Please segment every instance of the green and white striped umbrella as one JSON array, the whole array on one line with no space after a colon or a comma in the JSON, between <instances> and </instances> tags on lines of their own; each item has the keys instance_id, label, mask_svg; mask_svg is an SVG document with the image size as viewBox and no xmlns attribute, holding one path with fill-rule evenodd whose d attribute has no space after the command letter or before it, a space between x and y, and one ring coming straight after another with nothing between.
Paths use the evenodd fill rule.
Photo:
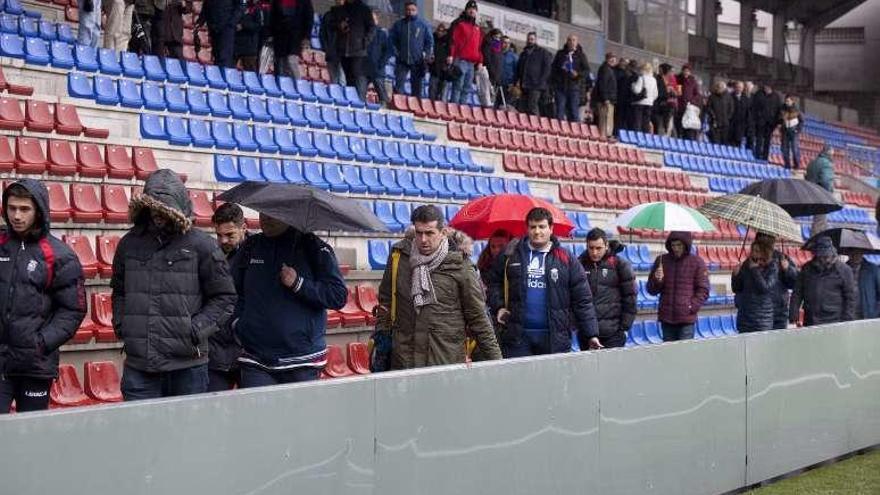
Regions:
<instances>
[{"instance_id":1,"label":"green and white striped umbrella","mask_svg":"<svg viewBox=\"0 0 880 495\"><path fill-rule=\"evenodd\" d=\"M739 194L731 194L714 198L699 208L700 212L709 217L726 220L780 238L798 242L802 242L801 230L789 214L781 207L759 197Z\"/></svg>"},{"instance_id":2,"label":"green and white striped umbrella","mask_svg":"<svg viewBox=\"0 0 880 495\"><path fill-rule=\"evenodd\" d=\"M711 221L695 209L669 202L655 202L636 206L628 210L616 219L615 226L623 228L665 231L710 232L715 230Z\"/></svg>"}]
</instances>

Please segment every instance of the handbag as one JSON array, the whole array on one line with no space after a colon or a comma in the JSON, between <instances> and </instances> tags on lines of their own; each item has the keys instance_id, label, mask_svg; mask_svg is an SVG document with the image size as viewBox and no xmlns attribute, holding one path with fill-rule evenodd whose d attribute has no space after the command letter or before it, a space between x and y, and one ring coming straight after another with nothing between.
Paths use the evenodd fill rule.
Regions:
<instances>
[{"instance_id":1,"label":"handbag","mask_svg":"<svg viewBox=\"0 0 880 495\"><path fill-rule=\"evenodd\" d=\"M688 103L682 118L682 127L691 130L698 130L701 128L700 113L699 107L690 103Z\"/></svg>"}]
</instances>

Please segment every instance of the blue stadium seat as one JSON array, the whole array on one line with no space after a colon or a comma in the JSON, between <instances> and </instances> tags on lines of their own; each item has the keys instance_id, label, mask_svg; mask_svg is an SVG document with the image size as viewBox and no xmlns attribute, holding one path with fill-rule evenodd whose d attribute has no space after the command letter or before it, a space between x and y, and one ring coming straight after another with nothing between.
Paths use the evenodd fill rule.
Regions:
<instances>
[{"instance_id":1,"label":"blue stadium seat","mask_svg":"<svg viewBox=\"0 0 880 495\"><path fill-rule=\"evenodd\" d=\"M370 155L373 162L380 164L386 164L390 162L389 158L386 154L383 149L383 145L381 141L375 139L367 138L366 141L366 145L367 151Z\"/></svg>"},{"instance_id":2,"label":"blue stadium seat","mask_svg":"<svg viewBox=\"0 0 880 495\"><path fill-rule=\"evenodd\" d=\"M190 119L189 124L189 130L193 146L204 148L210 148L214 147L214 140L211 133L208 121L197 119Z\"/></svg>"},{"instance_id":3,"label":"blue stadium seat","mask_svg":"<svg viewBox=\"0 0 880 495\"><path fill-rule=\"evenodd\" d=\"M207 95L205 91L196 87L188 87L186 91L186 102L190 113L196 115L207 115L211 113L211 109L208 104L207 99Z\"/></svg>"},{"instance_id":4,"label":"blue stadium seat","mask_svg":"<svg viewBox=\"0 0 880 495\"><path fill-rule=\"evenodd\" d=\"M371 239L368 243L368 256L370 265L373 270L384 270L386 266L388 258L390 255L390 243L385 240L377 240Z\"/></svg>"},{"instance_id":5,"label":"blue stadium seat","mask_svg":"<svg viewBox=\"0 0 880 495\"><path fill-rule=\"evenodd\" d=\"M258 150L258 146L253 136L253 129L248 123L235 123L233 126L233 136L237 144L237 148L242 151L248 151L250 152Z\"/></svg>"},{"instance_id":6,"label":"blue stadium seat","mask_svg":"<svg viewBox=\"0 0 880 495\"><path fill-rule=\"evenodd\" d=\"M276 153L280 150L274 139L273 128L266 126L256 125L254 128L254 138L260 151L264 153Z\"/></svg>"},{"instance_id":7,"label":"blue stadium seat","mask_svg":"<svg viewBox=\"0 0 880 495\"><path fill-rule=\"evenodd\" d=\"M319 189L330 190L330 184L326 181L324 177L322 164L315 162L305 162L303 168L304 177L310 185Z\"/></svg>"},{"instance_id":8,"label":"blue stadium seat","mask_svg":"<svg viewBox=\"0 0 880 495\"><path fill-rule=\"evenodd\" d=\"M490 188L493 194L505 194L504 182L502 178L498 177L490 177Z\"/></svg>"},{"instance_id":9,"label":"blue stadium seat","mask_svg":"<svg viewBox=\"0 0 880 495\"><path fill-rule=\"evenodd\" d=\"M440 145L434 145L420 144L417 146L424 146L429 149L431 159L437 167L445 170L449 170L453 168L453 163L449 160L447 152L447 147Z\"/></svg>"},{"instance_id":10,"label":"blue stadium seat","mask_svg":"<svg viewBox=\"0 0 880 495\"><path fill-rule=\"evenodd\" d=\"M283 160L282 165L282 173L287 182L295 184L306 184L309 182L304 178L302 162L297 160Z\"/></svg>"},{"instance_id":11,"label":"blue stadium seat","mask_svg":"<svg viewBox=\"0 0 880 495\"><path fill-rule=\"evenodd\" d=\"M190 61L185 63L185 71L189 84L195 86L208 86L208 81L205 74L204 66L198 62ZM170 66L166 60L166 72L171 76L172 72L169 68Z\"/></svg>"},{"instance_id":12,"label":"blue stadium seat","mask_svg":"<svg viewBox=\"0 0 880 495\"><path fill-rule=\"evenodd\" d=\"M653 320L649 320L644 322L645 335L650 344L659 344L663 343L662 333L658 322Z\"/></svg>"},{"instance_id":13,"label":"blue stadium seat","mask_svg":"<svg viewBox=\"0 0 880 495\"><path fill-rule=\"evenodd\" d=\"M646 335L644 322L634 322L634 323L630 331L632 335L632 339L637 346L648 345L651 343L648 339Z\"/></svg>"},{"instance_id":14,"label":"blue stadium seat","mask_svg":"<svg viewBox=\"0 0 880 495\"><path fill-rule=\"evenodd\" d=\"M714 315L709 318L710 329L711 333L714 337L721 337L725 335L723 328L722 316L718 315Z\"/></svg>"},{"instance_id":15,"label":"blue stadium seat","mask_svg":"<svg viewBox=\"0 0 880 495\"><path fill-rule=\"evenodd\" d=\"M284 94L278 85L276 77L272 74L260 74L260 81L265 93L271 97L280 97Z\"/></svg>"},{"instance_id":16,"label":"blue stadium seat","mask_svg":"<svg viewBox=\"0 0 880 495\"><path fill-rule=\"evenodd\" d=\"M410 116L402 116L401 121L402 127L412 139L420 139L428 141L433 141L436 139L436 135L433 134L423 133L417 130L415 127L413 118Z\"/></svg>"},{"instance_id":17,"label":"blue stadium seat","mask_svg":"<svg viewBox=\"0 0 880 495\"><path fill-rule=\"evenodd\" d=\"M16 34L4 33L0 35L0 55L8 57L23 59L24 57L24 39Z\"/></svg>"},{"instance_id":18,"label":"blue stadium seat","mask_svg":"<svg viewBox=\"0 0 880 495\"><path fill-rule=\"evenodd\" d=\"M25 38L25 59L27 63L35 65L48 65L51 61L49 50L48 42L41 38Z\"/></svg>"},{"instance_id":19,"label":"blue stadium seat","mask_svg":"<svg viewBox=\"0 0 880 495\"><path fill-rule=\"evenodd\" d=\"M273 98L269 97L267 101L267 110L273 122L277 124L287 124L291 121L287 115L283 101L277 98Z\"/></svg>"},{"instance_id":20,"label":"blue stadium seat","mask_svg":"<svg viewBox=\"0 0 880 495\"><path fill-rule=\"evenodd\" d=\"M304 114L304 106L300 103L287 101L285 107L286 113L291 124L295 127L307 126L308 122Z\"/></svg>"},{"instance_id":21,"label":"blue stadium seat","mask_svg":"<svg viewBox=\"0 0 880 495\"><path fill-rule=\"evenodd\" d=\"M145 109L164 111L166 107L162 86L155 82L149 81L145 81L142 85L142 93Z\"/></svg>"},{"instance_id":22,"label":"blue stadium seat","mask_svg":"<svg viewBox=\"0 0 880 495\"><path fill-rule=\"evenodd\" d=\"M403 226L403 231L410 224L410 220L412 212L412 204L405 202L396 202L393 204L394 212L394 216L397 221Z\"/></svg>"},{"instance_id":23,"label":"blue stadium seat","mask_svg":"<svg viewBox=\"0 0 880 495\"><path fill-rule=\"evenodd\" d=\"M228 94L229 108L231 111L233 118L237 120L251 120L251 113L248 107L247 98L242 94L231 92Z\"/></svg>"},{"instance_id":24,"label":"blue stadium seat","mask_svg":"<svg viewBox=\"0 0 880 495\"><path fill-rule=\"evenodd\" d=\"M446 187L452 195L453 198L459 200L466 200L470 198L469 194L463 190L460 176L455 174L444 174L444 178Z\"/></svg>"},{"instance_id":25,"label":"blue stadium seat","mask_svg":"<svg viewBox=\"0 0 880 495\"><path fill-rule=\"evenodd\" d=\"M281 153L287 155L293 155L298 154L299 150L294 141L294 136L292 130L285 128L274 128L275 141L278 146Z\"/></svg>"},{"instance_id":26,"label":"blue stadium seat","mask_svg":"<svg viewBox=\"0 0 880 495\"><path fill-rule=\"evenodd\" d=\"M57 35L57 40L65 42L71 44L75 43L76 38L73 34L71 27L68 23L55 23Z\"/></svg>"},{"instance_id":27,"label":"blue stadium seat","mask_svg":"<svg viewBox=\"0 0 880 495\"><path fill-rule=\"evenodd\" d=\"M72 45L66 42L56 40L51 42L50 46L52 62L53 67L65 69L71 69L75 66L75 62L73 54L73 49Z\"/></svg>"},{"instance_id":28,"label":"blue stadium seat","mask_svg":"<svg viewBox=\"0 0 880 495\"><path fill-rule=\"evenodd\" d=\"M424 143L407 143L414 147L416 157L417 157L424 167L429 168L436 168L440 166L435 158L432 154L432 150ZM448 162L444 161L446 156L441 156L440 160L444 165L448 165ZM441 167L445 169L450 167ZM442 155L442 149L440 154Z\"/></svg>"},{"instance_id":29,"label":"blue stadium seat","mask_svg":"<svg viewBox=\"0 0 880 495\"><path fill-rule=\"evenodd\" d=\"M396 165L403 165L407 162L401 154L400 149L397 142L391 141L382 141L383 149L384 154L387 156L391 164Z\"/></svg>"},{"instance_id":30,"label":"blue stadium seat","mask_svg":"<svg viewBox=\"0 0 880 495\"><path fill-rule=\"evenodd\" d=\"M48 42L52 41L57 39L57 33L54 22L43 20L37 21L38 27L38 36L42 39Z\"/></svg>"},{"instance_id":31,"label":"blue stadium seat","mask_svg":"<svg viewBox=\"0 0 880 495\"><path fill-rule=\"evenodd\" d=\"M80 98L94 99L95 95L92 79L85 75L80 73L70 72L68 75L68 92L71 97Z\"/></svg>"},{"instance_id":32,"label":"blue stadium seat","mask_svg":"<svg viewBox=\"0 0 880 495\"><path fill-rule=\"evenodd\" d=\"M119 102L118 88L115 80L109 77L103 76L96 76L94 81L95 91L95 99L98 103L108 105L117 105Z\"/></svg>"},{"instance_id":33,"label":"blue stadium seat","mask_svg":"<svg viewBox=\"0 0 880 495\"><path fill-rule=\"evenodd\" d=\"M162 65L162 61L156 55L143 55L143 68L146 79L154 81L165 81L167 76L165 70ZM172 70L176 70L174 75L174 79L168 78L170 82L181 83L187 82L186 77L177 59L168 59L174 61ZM123 56L124 60L129 52L124 52Z\"/></svg>"},{"instance_id":34,"label":"blue stadium seat","mask_svg":"<svg viewBox=\"0 0 880 495\"><path fill-rule=\"evenodd\" d=\"M165 84L165 97L167 110L170 112L181 113L187 113L189 109L184 92L179 85L169 84Z\"/></svg>"},{"instance_id":35,"label":"blue stadium seat","mask_svg":"<svg viewBox=\"0 0 880 495\"><path fill-rule=\"evenodd\" d=\"M188 146L193 142L188 130L188 120L183 118L169 115L165 119L165 128L168 135L168 140L170 144L184 146Z\"/></svg>"},{"instance_id":36,"label":"blue stadium seat","mask_svg":"<svg viewBox=\"0 0 880 495\"><path fill-rule=\"evenodd\" d=\"M449 199L453 198L453 193L448 189L444 180L443 174L435 173L430 173L432 174L427 174L429 179L429 183L432 189L437 192L437 197L443 199Z\"/></svg>"},{"instance_id":37,"label":"blue stadium seat","mask_svg":"<svg viewBox=\"0 0 880 495\"><path fill-rule=\"evenodd\" d=\"M434 189L429 179L429 175L423 171L414 171L412 174L413 183L414 187L420 190L420 196L432 198L438 197L439 191Z\"/></svg>"},{"instance_id":38,"label":"blue stadium seat","mask_svg":"<svg viewBox=\"0 0 880 495\"><path fill-rule=\"evenodd\" d=\"M493 195L490 185L489 178L484 176L479 176L475 178L475 182L476 188L480 195L481 196L489 196Z\"/></svg>"},{"instance_id":39,"label":"blue stadium seat","mask_svg":"<svg viewBox=\"0 0 880 495\"><path fill-rule=\"evenodd\" d=\"M394 196L398 196L404 194L404 189L399 185L396 172L394 169L386 168L379 168L379 179L382 185L386 190L386 194Z\"/></svg>"},{"instance_id":40,"label":"blue stadium seat","mask_svg":"<svg viewBox=\"0 0 880 495\"><path fill-rule=\"evenodd\" d=\"M224 118L232 116L232 111L231 111L228 103L226 94L216 91L207 91L207 101L212 115L216 117Z\"/></svg>"},{"instance_id":41,"label":"blue stadium seat","mask_svg":"<svg viewBox=\"0 0 880 495\"><path fill-rule=\"evenodd\" d=\"M134 81L129 79L119 79L119 90L120 102L123 107L134 108L141 108L145 104L141 92L141 85Z\"/></svg>"},{"instance_id":42,"label":"blue stadium seat","mask_svg":"<svg viewBox=\"0 0 880 495\"><path fill-rule=\"evenodd\" d=\"M132 52L122 52L121 57L122 74L126 77L138 79L143 78L145 74L144 68L141 60L137 54Z\"/></svg>"},{"instance_id":43,"label":"blue stadium seat","mask_svg":"<svg viewBox=\"0 0 880 495\"><path fill-rule=\"evenodd\" d=\"M459 148L447 146L435 145L438 147L442 148L445 154L446 161L450 164L451 168L457 171L467 171L467 166L462 160ZM432 150L433 153L433 147Z\"/></svg>"},{"instance_id":44,"label":"blue stadium seat","mask_svg":"<svg viewBox=\"0 0 880 495\"><path fill-rule=\"evenodd\" d=\"M379 200L375 200L375 214L386 226L391 232L401 232L405 226L394 217L394 208L391 202ZM387 247L387 241L378 241L386 244Z\"/></svg>"},{"instance_id":45,"label":"blue stadium seat","mask_svg":"<svg viewBox=\"0 0 880 495\"><path fill-rule=\"evenodd\" d=\"M471 175L464 175L460 177L462 191L467 194L469 199L473 199L483 196L477 189L475 183L475 177Z\"/></svg>"},{"instance_id":46,"label":"blue stadium seat","mask_svg":"<svg viewBox=\"0 0 880 495\"><path fill-rule=\"evenodd\" d=\"M403 194L407 196L422 196L423 192L421 188L417 187L414 182L413 174L409 171L405 170L399 170L397 174L397 181L403 190Z\"/></svg>"},{"instance_id":47,"label":"blue stadium seat","mask_svg":"<svg viewBox=\"0 0 880 495\"><path fill-rule=\"evenodd\" d=\"M247 105L252 118L255 122L269 122L271 118L270 114L267 112L266 99L255 96L247 96Z\"/></svg>"},{"instance_id":48,"label":"blue stadium seat","mask_svg":"<svg viewBox=\"0 0 880 495\"><path fill-rule=\"evenodd\" d=\"M322 82L318 81L312 81L312 91L315 96L319 102L323 104L330 105L334 103L333 98L329 94L327 85Z\"/></svg>"},{"instance_id":49,"label":"blue stadium seat","mask_svg":"<svg viewBox=\"0 0 880 495\"><path fill-rule=\"evenodd\" d=\"M278 84L279 88L282 92L283 96L288 99L301 99L301 96L296 86L296 81L288 76L282 76L278 78Z\"/></svg>"},{"instance_id":50,"label":"blue stadium seat","mask_svg":"<svg viewBox=\"0 0 880 495\"><path fill-rule=\"evenodd\" d=\"M245 92L247 89L243 81L242 72L236 68L225 67L220 72L226 87L231 91L238 92ZM211 74L213 71L212 66L207 66L206 70L206 74ZM209 84L211 80L211 76L209 75Z\"/></svg>"},{"instance_id":51,"label":"blue stadium seat","mask_svg":"<svg viewBox=\"0 0 880 495\"><path fill-rule=\"evenodd\" d=\"M338 84L328 84L328 91L330 98L332 98L334 104L340 106L349 106L350 102L346 96L344 87Z\"/></svg>"},{"instance_id":52,"label":"blue stadium seat","mask_svg":"<svg viewBox=\"0 0 880 495\"><path fill-rule=\"evenodd\" d=\"M167 140L167 134L164 129L164 120L161 116L153 114L140 114L140 130L142 138Z\"/></svg>"},{"instance_id":53,"label":"blue stadium seat","mask_svg":"<svg viewBox=\"0 0 880 495\"><path fill-rule=\"evenodd\" d=\"M7 0L3 3L0 3L0 7L3 7L6 13L14 15L21 15L25 13L24 9L18 0Z\"/></svg>"},{"instance_id":54,"label":"blue stadium seat","mask_svg":"<svg viewBox=\"0 0 880 495\"><path fill-rule=\"evenodd\" d=\"M588 233L592 228L590 224L588 214L585 212L577 212L577 224L580 229ZM519 188L522 194L526 194L522 189L522 184L526 182L521 179ZM647 246L644 247L647 248Z\"/></svg>"},{"instance_id":55,"label":"blue stadium seat","mask_svg":"<svg viewBox=\"0 0 880 495\"><path fill-rule=\"evenodd\" d=\"M18 34L26 38L39 37L39 21L33 18L24 16L19 18L19 29Z\"/></svg>"},{"instance_id":56,"label":"blue stadium seat","mask_svg":"<svg viewBox=\"0 0 880 495\"><path fill-rule=\"evenodd\" d=\"M347 99L352 107L359 108L365 108L366 104L357 92L356 88L349 86L345 86L345 94Z\"/></svg>"},{"instance_id":57,"label":"blue stadium seat","mask_svg":"<svg viewBox=\"0 0 880 495\"><path fill-rule=\"evenodd\" d=\"M354 154L349 147L348 138L342 135L336 134L331 136L331 145L337 156L341 160L354 160L355 158Z\"/></svg>"},{"instance_id":58,"label":"blue stadium seat","mask_svg":"<svg viewBox=\"0 0 880 495\"><path fill-rule=\"evenodd\" d=\"M267 181L275 183L285 183L287 182L283 174L279 160L272 158L260 158L260 167L262 175Z\"/></svg>"},{"instance_id":59,"label":"blue stadium seat","mask_svg":"<svg viewBox=\"0 0 880 495\"><path fill-rule=\"evenodd\" d=\"M484 167L481 166L473 161L473 159L468 148L460 148L460 154L462 162L467 165L467 170L473 172L477 173L481 172L492 173L494 170L490 167L486 167L490 170L484 170Z\"/></svg>"},{"instance_id":60,"label":"blue stadium seat","mask_svg":"<svg viewBox=\"0 0 880 495\"><path fill-rule=\"evenodd\" d=\"M372 125L375 129L377 134L380 136L386 137L391 136L391 131L388 126L385 116L385 114L375 112L370 114L370 121Z\"/></svg>"},{"instance_id":61,"label":"blue stadium seat","mask_svg":"<svg viewBox=\"0 0 880 495\"><path fill-rule=\"evenodd\" d=\"M4 33L13 34L19 34L19 30L18 17L9 14L0 14L0 32Z\"/></svg>"},{"instance_id":62,"label":"blue stadium seat","mask_svg":"<svg viewBox=\"0 0 880 495\"><path fill-rule=\"evenodd\" d=\"M214 155L214 170L217 181L222 182L240 182L244 180L238 169L236 162L232 156L224 155Z\"/></svg>"},{"instance_id":63,"label":"blue stadium seat","mask_svg":"<svg viewBox=\"0 0 880 495\"><path fill-rule=\"evenodd\" d=\"M339 119L338 114L335 108L326 106L321 108L321 115L322 119L326 125L327 129L334 131L341 131L343 127Z\"/></svg>"},{"instance_id":64,"label":"blue stadium seat","mask_svg":"<svg viewBox=\"0 0 880 495\"><path fill-rule=\"evenodd\" d=\"M408 142L400 142L388 140L383 142L384 150L389 157L400 156L403 161L403 164L414 167L419 167L423 165L423 162L415 155L415 148L413 144ZM391 163L394 163L393 158Z\"/></svg>"},{"instance_id":65,"label":"blue stadium seat","mask_svg":"<svg viewBox=\"0 0 880 495\"><path fill-rule=\"evenodd\" d=\"M257 158L246 156L238 156L238 168L245 181L251 181L264 182L265 180L260 170Z\"/></svg>"},{"instance_id":66,"label":"blue stadium seat","mask_svg":"<svg viewBox=\"0 0 880 495\"><path fill-rule=\"evenodd\" d=\"M362 194L366 193L368 189L361 178L360 167L353 165L343 165L341 168L342 175L351 193Z\"/></svg>"},{"instance_id":67,"label":"blue stadium seat","mask_svg":"<svg viewBox=\"0 0 880 495\"><path fill-rule=\"evenodd\" d=\"M460 210L461 206L453 204L451 204L446 206L446 210L447 218L451 221Z\"/></svg>"},{"instance_id":68,"label":"blue stadium seat","mask_svg":"<svg viewBox=\"0 0 880 495\"><path fill-rule=\"evenodd\" d=\"M264 89L261 83L260 75L255 72L251 71L245 71L241 74L244 86L247 92L253 95L260 95L265 93Z\"/></svg>"},{"instance_id":69,"label":"blue stadium seat","mask_svg":"<svg viewBox=\"0 0 880 495\"><path fill-rule=\"evenodd\" d=\"M362 180L369 194L385 194L387 190L382 184L379 178L379 169L372 167L361 167L360 170Z\"/></svg>"},{"instance_id":70,"label":"blue stadium seat","mask_svg":"<svg viewBox=\"0 0 880 495\"><path fill-rule=\"evenodd\" d=\"M301 79L297 79L295 83L296 90L299 95L299 98L307 102L316 102L317 98L314 93L312 83L308 81Z\"/></svg>"},{"instance_id":71,"label":"blue stadium seat","mask_svg":"<svg viewBox=\"0 0 880 495\"><path fill-rule=\"evenodd\" d=\"M413 139L417 139L421 137L419 133L416 137L409 136L409 134L403 129L400 116L395 115L387 114L385 119L388 127L392 135L396 138L405 138L409 137Z\"/></svg>"},{"instance_id":72,"label":"blue stadium seat","mask_svg":"<svg viewBox=\"0 0 880 495\"><path fill-rule=\"evenodd\" d=\"M355 120L355 115L353 111L349 109L338 109L338 119L340 124L345 132L354 133L359 133L360 129Z\"/></svg>"},{"instance_id":73,"label":"blue stadium seat","mask_svg":"<svg viewBox=\"0 0 880 495\"><path fill-rule=\"evenodd\" d=\"M303 114L308 123L309 126L316 129L322 129L326 127L326 124L321 114L320 107L313 104L305 104L303 107Z\"/></svg>"},{"instance_id":74,"label":"blue stadium seat","mask_svg":"<svg viewBox=\"0 0 880 495\"><path fill-rule=\"evenodd\" d=\"M119 59L119 54L116 50L104 48L98 49L98 60L101 72L108 75L120 75L122 72L122 68Z\"/></svg>"},{"instance_id":75,"label":"blue stadium seat","mask_svg":"<svg viewBox=\"0 0 880 495\"><path fill-rule=\"evenodd\" d=\"M314 145L318 152L318 155L325 158L336 158L337 155L331 144L330 134L322 132L314 132L313 137Z\"/></svg>"},{"instance_id":76,"label":"blue stadium seat","mask_svg":"<svg viewBox=\"0 0 880 495\"><path fill-rule=\"evenodd\" d=\"M296 129L294 132L294 140L296 145L299 149L301 155L309 157L317 156L318 152L313 143L313 137L311 132L301 129Z\"/></svg>"},{"instance_id":77,"label":"blue stadium seat","mask_svg":"<svg viewBox=\"0 0 880 495\"><path fill-rule=\"evenodd\" d=\"M215 142L215 146L219 149L235 149L237 144L233 136L232 126L231 122L213 120L215 121L211 121L211 133Z\"/></svg>"},{"instance_id":78,"label":"blue stadium seat","mask_svg":"<svg viewBox=\"0 0 880 495\"><path fill-rule=\"evenodd\" d=\"M520 179L519 182L518 187L520 194L528 196L532 195L531 194L530 186L528 180L524 179Z\"/></svg>"},{"instance_id":79,"label":"blue stadium seat","mask_svg":"<svg viewBox=\"0 0 880 495\"><path fill-rule=\"evenodd\" d=\"M376 134L377 132L375 127L373 126L370 115L367 111L355 111L355 121L357 125L360 129L360 132L364 134Z\"/></svg>"},{"instance_id":80,"label":"blue stadium seat","mask_svg":"<svg viewBox=\"0 0 880 495\"><path fill-rule=\"evenodd\" d=\"M366 146L366 142L365 138L352 136L353 137L348 138L349 149L355 160L362 162L368 162L372 161L372 156L368 152Z\"/></svg>"},{"instance_id":81,"label":"blue stadium seat","mask_svg":"<svg viewBox=\"0 0 880 495\"><path fill-rule=\"evenodd\" d=\"M227 89L228 85L223 75L223 71L220 67L213 65L204 65L204 73L208 84L211 88L220 89ZM241 89L235 91L243 91L243 83Z\"/></svg>"},{"instance_id":82,"label":"blue stadium seat","mask_svg":"<svg viewBox=\"0 0 880 495\"><path fill-rule=\"evenodd\" d=\"M701 316L696 321L694 327L694 339L700 339L711 338L712 336L707 317Z\"/></svg>"},{"instance_id":83,"label":"blue stadium seat","mask_svg":"<svg viewBox=\"0 0 880 495\"><path fill-rule=\"evenodd\" d=\"M736 328L735 317L733 314L727 314L722 319L722 330L725 335L735 335L738 333Z\"/></svg>"}]
</instances>

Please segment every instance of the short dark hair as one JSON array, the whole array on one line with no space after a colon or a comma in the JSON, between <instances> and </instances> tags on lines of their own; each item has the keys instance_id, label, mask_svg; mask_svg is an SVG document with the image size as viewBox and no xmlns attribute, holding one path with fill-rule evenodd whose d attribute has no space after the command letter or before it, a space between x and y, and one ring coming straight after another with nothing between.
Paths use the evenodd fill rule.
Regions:
<instances>
[{"instance_id":1,"label":"short dark hair","mask_svg":"<svg viewBox=\"0 0 880 495\"><path fill-rule=\"evenodd\" d=\"M436 221L437 223L437 228L443 228L445 225L445 217L439 208L434 205L421 205L413 210L410 219L413 224L417 223L428 223Z\"/></svg>"},{"instance_id":2,"label":"short dark hair","mask_svg":"<svg viewBox=\"0 0 880 495\"><path fill-rule=\"evenodd\" d=\"M513 237L511 233L505 229L495 229L497 230L493 231L489 238L491 239L496 238L502 237L509 240Z\"/></svg>"},{"instance_id":3,"label":"short dark hair","mask_svg":"<svg viewBox=\"0 0 880 495\"><path fill-rule=\"evenodd\" d=\"M551 227L553 224L553 217L551 212L545 208L541 207L535 207L528 212L526 219L526 223L539 222L546 219L548 223Z\"/></svg>"},{"instance_id":4,"label":"short dark hair","mask_svg":"<svg viewBox=\"0 0 880 495\"><path fill-rule=\"evenodd\" d=\"M245 222L244 214L240 206L235 203L224 203L216 210L212 216L212 223L215 225L220 225L225 223L232 222L237 226L242 226Z\"/></svg>"},{"instance_id":5,"label":"short dark hair","mask_svg":"<svg viewBox=\"0 0 880 495\"><path fill-rule=\"evenodd\" d=\"M407 6L413 5L417 6L417 4L416 2L411 0L408 0L404 2L404 8L409 7Z\"/></svg>"},{"instance_id":6,"label":"short dark hair","mask_svg":"<svg viewBox=\"0 0 880 495\"><path fill-rule=\"evenodd\" d=\"M607 235L605 231L601 228L595 227L588 232L586 238L587 242L591 241L602 240L607 243Z\"/></svg>"},{"instance_id":7,"label":"short dark hair","mask_svg":"<svg viewBox=\"0 0 880 495\"><path fill-rule=\"evenodd\" d=\"M534 31L532 31L527 33L527 37L530 36L535 35L533 36L537 37L537 33Z\"/></svg>"},{"instance_id":8,"label":"short dark hair","mask_svg":"<svg viewBox=\"0 0 880 495\"><path fill-rule=\"evenodd\" d=\"M25 187L21 184L15 183L6 188L4 194L6 198L11 197L30 199L35 202L33 194Z\"/></svg>"}]
</instances>

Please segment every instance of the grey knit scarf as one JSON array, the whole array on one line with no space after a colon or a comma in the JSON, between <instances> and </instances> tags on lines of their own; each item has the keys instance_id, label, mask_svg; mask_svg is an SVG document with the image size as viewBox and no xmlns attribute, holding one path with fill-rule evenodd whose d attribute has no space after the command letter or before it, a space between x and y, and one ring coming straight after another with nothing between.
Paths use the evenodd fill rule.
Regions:
<instances>
[{"instance_id":1,"label":"grey knit scarf","mask_svg":"<svg viewBox=\"0 0 880 495\"><path fill-rule=\"evenodd\" d=\"M422 306L432 304L437 302L433 284L431 277L431 273L444 261L449 252L449 243L447 238L443 238L439 247L433 254L425 256L420 254L413 240L410 258L412 276L411 291L416 312L419 312Z\"/></svg>"}]
</instances>

